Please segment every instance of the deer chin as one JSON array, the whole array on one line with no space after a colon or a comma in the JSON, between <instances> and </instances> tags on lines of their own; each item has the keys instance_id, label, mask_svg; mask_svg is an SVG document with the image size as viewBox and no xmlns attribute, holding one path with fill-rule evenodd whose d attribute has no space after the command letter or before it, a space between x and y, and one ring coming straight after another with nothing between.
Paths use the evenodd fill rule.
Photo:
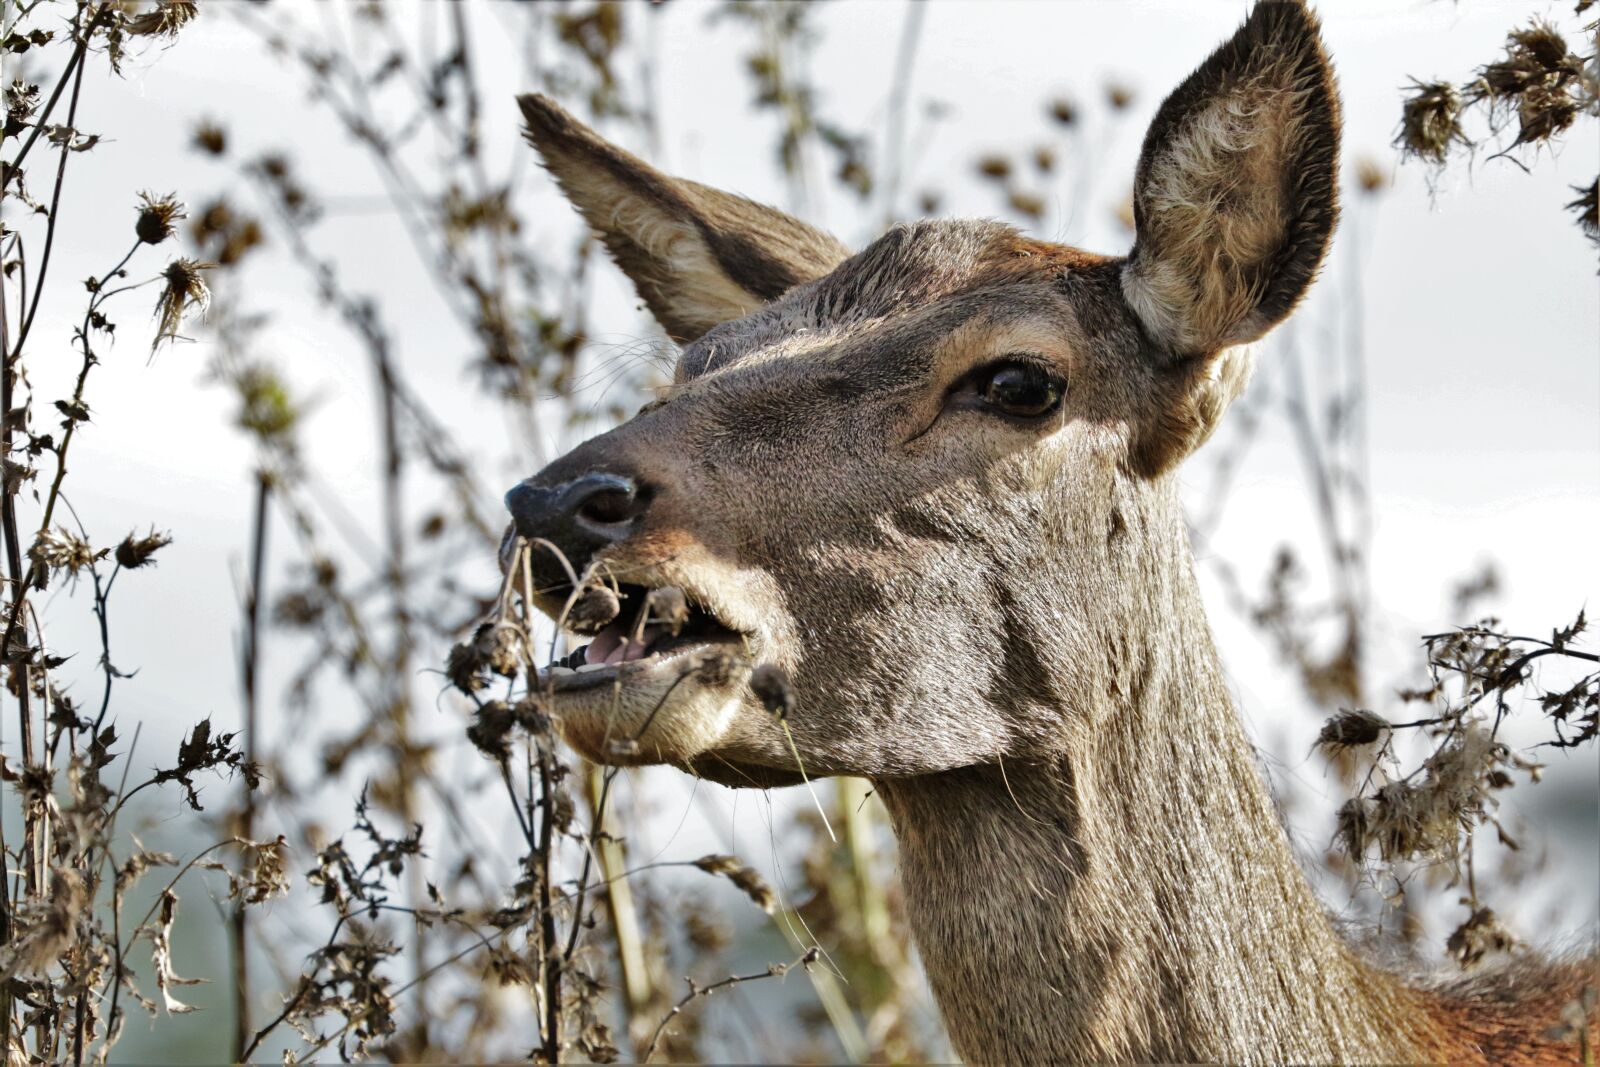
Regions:
<instances>
[{"instance_id":1,"label":"deer chin","mask_svg":"<svg viewBox=\"0 0 1600 1067\"><path fill-rule=\"evenodd\" d=\"M564 739L586 758L609 765L683 764L718 748L730 739L748 696L745 686L752 663L759 662L757 638L724 622L721 613L700 606L702 599L687 599L684 617L657 622L648 609L650 587L622 586L622 612L588 642L539 673L539 690Z\"/></svg>"}]
</instances>

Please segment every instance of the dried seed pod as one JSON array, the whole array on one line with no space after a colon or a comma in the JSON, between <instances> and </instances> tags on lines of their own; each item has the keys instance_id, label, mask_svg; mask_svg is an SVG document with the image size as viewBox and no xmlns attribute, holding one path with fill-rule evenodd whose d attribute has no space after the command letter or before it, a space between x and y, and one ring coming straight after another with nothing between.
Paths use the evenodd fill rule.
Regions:
<instances>
[{"instance_id":1,"label":"dried seed pod","mask_svg":"<svg viewBox=\"0 0 1600 1067\"><path fill-rule=\"evenodd\" d=\"M1337 813L1336 838L1346 854L1359 863L1366 853L1370 830L1367 805L1363 798L1357 797L1344 802Z\"/></svg>"},{"instance_id":2,"label":"dried seed pod","mask_svg":"<svg viewBox=\"0 0 1600 1067\"><path fill-rule=\"evenodd\" d=\"M462 692L470 694L485 688L488 683L486 676L486 662L475 641L469 640L453 645L448 655L445 673L452 685Z\"/></svg>"},{"instance_id":3,"label":"dried seed pod","mask_svg":"<svg viewBox=\"0 0 1600 1067\"><path fill-rule=\"evenodd\" d=\"M1043 198L1035 194L1021 190L1013 190L1008 196L1008 203L1011 208L1018 213L1036 221L1042 217L1046 208L1046 204Z\"/></svg>"},{"instance_id":4,"label":"dried seed pod","mask_svg":"<svg viewBox=\"0 0 1600 1067\"><path fill-rule=\"evenodd\" d=\"M496 700L483 703L476 710L474 723L466 730L468 738L483 754L500 761L506 760L510 754L508 736L515 723L512 709L505 702Z\"/></svg>"},{"instance_id":5,"label":"dried seed pod","mask_svg":"<svg viewBox=\"0 0 1600 1067\"><path fill-rule=\"evenodd\" d=\"M152 346L152 354L163 344L178 339L178 331L185 316L191 308L197 308L203 313L208 307L211 294L202 272L213 265L186 258L179 258L170 263L162 274L165 284L158 299L155 314L158 321L158 328Z\"/></svg>"},{"instance_id":6,"label":"dried seed pod","mask_svg":"<svg viewBox=\"0 0 1600 1067\"><path fill-rule=\"evenodd\" d=\"M484 664L491 670L504 677L515 677L521 665L518 634L512 627L501 624L484 623L474 632L474 644L478 649Z\"/></svg>"},{"instance_id":7,"label":"dried seed pod","mask_svg":"<svg viewBox=\"0 0 1600 1067\"><path fill-rule=\"evenodd\" d=\"M1436 165L1442 165L1453 144L1468 143L1459 123L1463 103L1460 93L1449 82L1424 83L1414 81L1412 95L1404 101L1401 128L1395 143L1404 156L1414 156Z\"/></svg>"},{"instance_id":8,"label":"dried seed pod","mask_svg":"<svg viewBox=\"0 0 1600 1067\"><path fill-rule=\"evenodd\" d=\"M1390 728L1389 723L1382 716L1365 709L1350 710L1346 709L1328 719L1319 734L1316 744L1326 749L1336 749L1370 744L1380 739Z\"/></svg>"},{"instance_id":9,"label":"dried seed pod","mask_svg":"<svg viewBox=\"0 0 1600 1067\"><path fill-rule=\"evenodd\" d=\"M760 907L769 914L774 911L777 901L777 897L757 871L741 863L734 855L712 854L693 861L692 865L707 873L726 877Z\"/></svg>"},{"instance_id":10,"label":"dried seed pod","mask_svg":"<svg viewBox=\"0 0 1600 1067\"><path fill-rule=\"evenodd\" d=\"M666 625L671 633L676 636L688 620L689 612L687 601L681 589L674 587L668 587L652 590L647 597L648 620Z\"/></svg>"},{"instance_id":11,"label":"dried seed pod","mask_svg":"<svg viewBox=\"0 0 1600 1067\"><path fill-rule=\"evenodd\" d=\"M979 158L976 163L976 169L981 176L993 180L1003 180L1011 174L1012 164L1005 156L997 154L991 154Z\"/></svg>"},{"instance_id":12,"label":"dried seed pod","mask_svg":"<svg viewBox=\"0 0 1600 1067\"><path fill-rule=\"evenodd\" d=\"M170 536L159 534L152 530L150 534L142 538L130 533L118 546L113 557L119 565L127 569L136 569L151 563L155 552L171 543Z\"/></svg>"},{"instance_id":13,"label":"dried seed pod","mask_svg":"<svg viewBox=\"0 0 1600 1067\"><path fill-rule=\"evenodd\" d=\"M758 697L767 711L785 721L794 708L794 698L791 684L785 671L779 666L772 664L763 664L754 669L748 683L752 692Z\"/></svg>"},{"instance_id":14,"label":"dried seed pod","mask_svg":"<svg viewBox=\"0 0 1600 1067\"><path fill-rule=\"evenodd\" d=\"M1508 951L1516 946L1516 938L1501 925L1497 915L1489 907L1477 907L1468 919L1459 926L1449 937L1446 944L1447 952L1464 967L1470 967L1478 962L1486 955Z\"/></svg>"},{"instance_id":15,"label":"dried seed pod","mask_svg":"<svg viewBox=\"0 0 1600 1067\"><path fill-rule=\"evenodd\" d=\"M1358 184L1363 193L1371 195L1381 192L1390 184L1389 176L1375 160L1366 155L1357 160L1356 172Z\"/></svg>"},{"instance_id":16,"label":"dried seed pod","mask_svg":"<svg viewBox=\"0 0 1600 1067\"><path fill-rule=\"evenodd\" d=\"M143 191L140 195L141 202L135 228L137 236L141 242L153 245L162 243L175 233L175 223L187 217L184 205L177 201L174 194L159 196Z\"/></svg>"},{"instance_id":17,"label":"dried seed pod","mask_svg":"<svg viewBox=\"0 0 1600 1067\"><path fill-rule=\"evenodd\" d=\"M571 605L566 615L565 624L568 629L581 634L595 634L617 618L621 610L620 600L612 589L603 585L593 585L584 589Z\"/></svg>"}]
</instances>

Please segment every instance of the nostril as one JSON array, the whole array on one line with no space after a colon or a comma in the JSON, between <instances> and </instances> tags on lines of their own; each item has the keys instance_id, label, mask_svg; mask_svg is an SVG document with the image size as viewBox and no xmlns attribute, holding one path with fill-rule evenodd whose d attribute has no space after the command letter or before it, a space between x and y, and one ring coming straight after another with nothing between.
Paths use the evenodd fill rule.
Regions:
<instances>
[{"instance_id":1,"label":"nostril","mask_svg":"<svg viewBox=\"0 0 1600 1067\"><path fill-rule=\"evenodd\" d=\"M579 506L578 513L581 518L592 523L604 525L614 525L630 521L636 514L634 506L636 495L631 486L626 489L606 489L590 497Z\"/></svg>"},{"instance_id":2,"label":"nostril","mask_svg":"<svg viewBox=\"0 0 1600 1067\"><path fill-rule=\"evenodd\" d=\"M648 494L629 478L612 474L590 474L570 484L562 491L572 515L581 525L614 528L633 521L644 511L648 503Z\"/></svg>"}]
</instances>

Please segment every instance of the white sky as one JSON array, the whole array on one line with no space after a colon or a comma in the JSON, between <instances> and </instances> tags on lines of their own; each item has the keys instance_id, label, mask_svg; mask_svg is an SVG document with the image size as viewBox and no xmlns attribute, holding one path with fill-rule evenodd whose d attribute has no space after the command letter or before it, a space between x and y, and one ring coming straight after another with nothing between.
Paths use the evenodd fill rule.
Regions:
<instances>
[{"instance_id":1,"label":"white sky","mask_svg":"<svg viewBox=\"0 0 1600 1067\"><path fill-rule=\"evenodd\" d=\"M1486 557L1500 562L1508 591L1499 607L1511 627L1540 633L1566 620L1600 589L1594 531L1600 527L1600 305L1595 255L1561 207L1600 165L1599 122L1583 120L1555 160L1542 159L1530 177L1506 161L1450 167L1431 198L1420 167L1396 167L1390 145L1409 76L1460 78L1497 53L1506 30L1544 13L1571 27L1570 4L1350 0L1320 5L1345 104L1347 157L1373 156L1396 180L1376 205L1350 195L1345 227L1300 327L1309 331L1343 313L1340 289L1359 277L1365 301L1377 531L1374 581L1401 654L1417 633L1456 621L1445 617L1448 584ZM121 688L122 715L176 732L206 713L235 718L236 582L248 533L250 449L228 425L232 402L201 378L209 345L174 346L147 366L141 293L120 308L119 343L89 384L94 419L74 446L71 500L100 542L113 543L132 521L173 530L157 575L120 580L113 617L115 662L140 674ZM1072 202L1069 177L1038 188L1052 207L1038 234L1117 252L1129 243L1110 213L1129 183L1140 136L1159 99L1238 24L1245 2L1078 2L934 3L927 14L911 97L950 104L951 118L931 129L915 118L908 192L940 184L947 214L996 214L999 199L970 175L978 152L1028 146L1053 135L1041 107L1051 95L1072 95L1099 121L1102 84L1115 77L1138 90L1132 112L1112 134L1090 131L1095 179L1085 203ZM108 144L73 160L66 196L77 204L58 241L57 279L103 272L126 247L99 235L131 229L136 189L172 190L196 205L232 179L186 149L197 119L223 119L240 153L289 146L310 186L356 198L381 192L372 169L310 101L299 71L267 57L253 36L213 5L170 52L133 63L121 82L92 70L85 83L82 128L108 133ZM749 38L725 20L708 26L705 5L678 0L658 12L664 166L784 206L787 194L771 166L775 121L748 108L752 92L738 60ZM332 213L316 232L322 249L337 252L353 287L379 294L399 329L400 360L469 450L506 485L538 468L539 460L508 461L510 429L489 418L463 366L468 353L391 216ZM272 253L250 269L249 304L279 310L268 343L299 387L321 398L308 441L321 475L356 515L376 515L376 463L366 374L342 328L314 306L305 278ZM878 0L825 7L814 69L825 113L847 127L881 131L904 4ZM1256 575L1277 543L1306 537L1311 518L1299 466L1282 430L1270 431L1240 478L1216 549ZM1307 726L1292 683L1219 603L1213 613L1242 702L1262 738L1299 765ZM476 2L478 62L492 86L485 123L491 158L504 164L518 153L516 39L495 29L507 15ZM71 322L81 290L42 313L30 367L42 404L69 393ZM590 362L598 365L646 332L618 275L605 267ZM49 625L57 646L80 650L86 679L96 646L85 605L54 604ZM1548 889L1567 898L1566 921L1593 921L1594 858L1588 851ZM529 240L565 240L575 222L535 169L523 175L541 207ZM811 215L858 245L878 219L833 194ZM1595 753L1568 770L1580 833L1595 829ZM462 582L488 587L493 561L462 561ZM739 840L759 858L763 824L745 819ZM268 672L282 678L296 663L269 650ZM733 826L684 831L728 843ZM641 780L668 790L669 774L655 771Z\"/></svg>"}]
</instances>

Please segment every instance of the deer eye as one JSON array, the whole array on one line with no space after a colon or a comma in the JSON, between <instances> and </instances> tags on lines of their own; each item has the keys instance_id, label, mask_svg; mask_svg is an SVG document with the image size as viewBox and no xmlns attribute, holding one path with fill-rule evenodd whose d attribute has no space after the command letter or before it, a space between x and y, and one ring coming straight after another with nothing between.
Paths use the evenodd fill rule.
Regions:
<instances>
[{"instance_id":1,"label":"deer eye","mask_svg":"<svg viewBox=\"0 0 1600 1067\"><path fill-rule=\"evenodd\" d=\"M1044 368L1030 363L1006 362L984 370L977 381L978 392L984 406L998 413L1017 418L1037 418L1049 414L1059 406L1065 384Z\"/></svg>"}]
</instances>

